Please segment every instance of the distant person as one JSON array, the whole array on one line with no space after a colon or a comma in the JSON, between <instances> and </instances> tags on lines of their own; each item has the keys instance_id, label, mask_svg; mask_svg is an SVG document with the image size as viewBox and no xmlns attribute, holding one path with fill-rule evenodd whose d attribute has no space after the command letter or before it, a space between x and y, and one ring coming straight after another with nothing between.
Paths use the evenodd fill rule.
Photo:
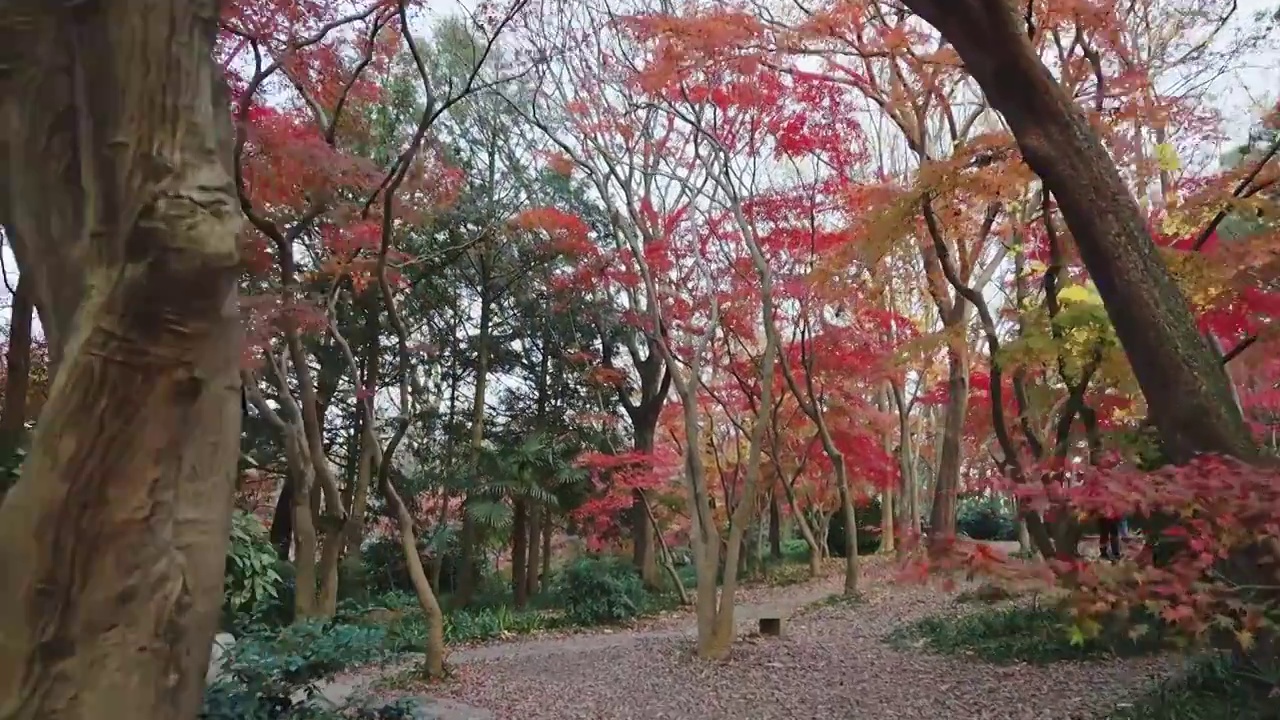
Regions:
<instances>
[{"instance_id":1,"label":"distant person","mask_svg":"<svg viewBox=\"0 0 1280 720\"><path fill-rule=\"evenodd\" d=\"M1120 520L1105 516L1100 516L1098 520L1100 553L1101 557L1114 563L1120 559Z\"/></svg>"}]
</instances>

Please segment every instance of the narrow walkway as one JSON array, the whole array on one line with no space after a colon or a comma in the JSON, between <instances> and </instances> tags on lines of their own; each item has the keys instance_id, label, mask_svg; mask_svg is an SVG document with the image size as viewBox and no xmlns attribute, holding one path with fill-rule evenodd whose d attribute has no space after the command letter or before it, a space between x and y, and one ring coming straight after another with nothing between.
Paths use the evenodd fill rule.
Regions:
<instances>
[{"instance_id":1,"label":"narrow walkway","mask_svg":"<svg viewBox=\"0 0 1280 720\"><path fill-rule=\"evenodd\" d=\"M634 647L645 640L670 640L697 636L696 619L686 610L666 617L643 620L634 627L594 629L565 635L534 637L451 650L446 661L454 667L505 660L518 660ZM840 589L843 579L836 574L817 581L784 587L753 587L740 590L734 620L739 634L750 632L762 617L790 617L803 608L828 597ZM375 670L340 676L321 687L321 696L335 706L341 706L377 678L395 670L389 667L380 667ZM396 667L421 660L419 654L409 654Z\"/></svg>"}]
</instances>

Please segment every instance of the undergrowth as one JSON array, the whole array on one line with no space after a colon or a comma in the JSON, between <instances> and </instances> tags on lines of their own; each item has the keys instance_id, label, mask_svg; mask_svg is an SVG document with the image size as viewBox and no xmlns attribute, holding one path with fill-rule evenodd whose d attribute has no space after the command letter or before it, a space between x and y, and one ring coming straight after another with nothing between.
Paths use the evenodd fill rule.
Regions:
<instances>
[{"instance_id":1,"label":"undergrowth","mask_svg":"<svg viewBox=\"0 0 1280 720\"><path fill-rule=\"evenodd\" d=\"M1280 705L1275 698L1269 698L1270 688L1235 671L1226 658L1215 656L1197 661L1185 675L1164 682L1126 706L1107 716L1107 720L1273 720L1280 716Z\"/></svg>"},{"instance_id":2,"label":"undergrowth","mask_svg":"<svg viewBox=\"0 0 1280 720\"><path fill-rule=\"evenodd\" d=\"M895 630L888 638L891 644L901 647L923 647L938 653L971 655L995 664L1012 664L1017 663L1048 664L1061 661L1090 659L1109 656L1131 656L1151 654L1165 647L1159 633L1148 633L1134 639L1118 628L1089 639L1072 632L1070 623L1061 611L1052 606L1015 606L988 609L957 615L932 616Z\"/></svg>"}]
</instances>

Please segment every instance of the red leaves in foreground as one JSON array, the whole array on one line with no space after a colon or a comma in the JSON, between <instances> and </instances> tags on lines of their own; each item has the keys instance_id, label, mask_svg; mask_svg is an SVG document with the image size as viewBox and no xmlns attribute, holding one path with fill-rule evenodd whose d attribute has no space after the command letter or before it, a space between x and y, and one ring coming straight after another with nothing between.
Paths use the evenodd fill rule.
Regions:
<instances>
[{"instance_id":1,"label":"red leaves in foreground","mask_svg":"<svg viewBox=\"0 0 1280 720\"><path fill-rule=\"evenodd\" d=\"M1185 466L1170 466L1151 473L1113 467L1094 469L1068 487L1049 492L1039 482L1018 490L1034 506L1079 517L1104 516L1173 520L1173 524L1159 533L1168 557L1157 563L1149 547L1116 565L1085 562L1078 558L1060 558L1044 564L1016 561L982 543L958 540L936 542L926 558L917 554L904 567L902 578L918 581L933 575L984 577L1001 584L1056 585L1065 591L1078 629L1086 635L1099 630L1104 617L1128 617L1133 610L1142 610L1179 632L1184 639L1202 640L1211 629L1227 632L1246 650L1260 631L1280 627L1280 471L1248 465L1230 458L1203 456Z\"/></svg>"}]
</instances>

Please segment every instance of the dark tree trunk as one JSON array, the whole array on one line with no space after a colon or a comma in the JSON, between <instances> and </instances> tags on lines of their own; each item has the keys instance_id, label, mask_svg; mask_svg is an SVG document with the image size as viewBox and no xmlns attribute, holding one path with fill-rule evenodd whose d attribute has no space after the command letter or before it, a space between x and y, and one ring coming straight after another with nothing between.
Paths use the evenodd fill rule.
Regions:
<instances>
[{"instance_id":1,"label":"dark tree trunk","mask_svg":"<svg viewBox=\"0 0 1280 720\"><path fill-rule=\"evenodd\" d=\"M512 565L511 570L513 597L513 604L517 609L523 608L527 601L527 595L528 587L525 575L528 561L528 501L522 498L518 498L513 501L512 549Z\"/></svg>"},{"instance_id":2,"label":"dark tree trunk","mask_svg":"<svg viewBox=\"0 0 1280 720\"><path fill-rule=\"evenodd\" d=\"M1257 453L1233 399L1227 373L1198 330L1187 300L1158 254L1136 202L1098 136L1070 95L1058 84L1036 54L1028 38L1026 22L1008 0L905 0L905 4L933 26L951 43L995 109L1002 114L1016 138L1027 164L1038 174L1055 197L1132 366L1169 456L1181 462L1198 452L1217 452L1250 459Z\"/></svg>"},{"instance_id":3,"label":"dark tree trunk","mask_svg":"<svg viewBox=\"0 0 1280 720\"><path fill-rule=\"evenodd\" d=\"M293 482L286 476L276 503L269 533L269 538L276 551L278 558L282 561L289 561L293 540Z\"/></svg>"},{"instance_id":4,"label":"dark tree trunk","mask_svg":"<svg viewBox=\"0 0 1280 720\"><path fill-rule=\"evenodd\" d=\"M640 399L634 403L625 392L620 392L620 399L632 423L634 432L634 447L637 452L649 454L653 452L655 435L661 409L670 390L671 378L656 342L651 340L648 345L646 358L638 359L638 353L632 353L639 379ZM629 516L629 522L633 544L633 562L646 586L654 590L660 586L657 558L657 546L646 498L642 492L634 491ZM607 366L612 366L613 344L605 342L603 362Z\"/></svg>"},{"instance_id":5,"label":"dark tree trunk","mask_svg":"<svg viewBox=\"0 0 1280 720\"><path fill-rule=\"evenodd\" d=\"M630 521L633 544L633 561L647 587L656 588L660 583L657 564L657 545L645 495L636 489L633 493L633 499L630 511ZM644 453L652 453L658 413L653 413L651 418L646 416L639 420L635 432L635 450Z\"/></svg>"},{"instance_id":6,"label":"dark tree trunk","mask_svg":"<svg viewBox=\"0 0 1280 720\"><path fill-rule=\"evenodd\" d=\"M783 556L782 554L781 531L781 511L780 504L776 490L770 494L769 537L770 555L775 560L781 560Z\"/></svg>"},{"instance_id":7,"label":"dark tree trunk","mask_svg":"<svg viewBox=\"0 0 1280 720\"><path fill-rule=\"evenodd\" d=\"M530 515L528 525L528 560L522 580L527 596L531 597L539 592L538 575L541 559L542 509L535 504L530 510ZM513 578L520 577L513 573Z\"/></svg>"},{"instance_id":8,"label":"dark tree trunk","mask_svg":"<svg viewBox=\"0 0 1280 720\"><path fill-rule=\"evenodd\" d=\"M554 531L553 517L549 513L545 513L544 516L542 536L542 548L540 582L545 585L550 580L551 566L551 551L552 535Z\"/></svg>"},{"instance_id":9,"label":"dark tree trunk","mask_svg":"<svg viewBox=\"0 0 1280 720\"><path fill-rule=\"evenodd\" d=\"M5 380L3 406L0 410L0 461L7 461L15 456L25 437L28 412L28 397L30 389L33 302L31 281L24 282L20 277L13 299L9 343L6 353ZM10 478L0 476L0 502L3 498Z\"/></svg>"}]
</instances>

